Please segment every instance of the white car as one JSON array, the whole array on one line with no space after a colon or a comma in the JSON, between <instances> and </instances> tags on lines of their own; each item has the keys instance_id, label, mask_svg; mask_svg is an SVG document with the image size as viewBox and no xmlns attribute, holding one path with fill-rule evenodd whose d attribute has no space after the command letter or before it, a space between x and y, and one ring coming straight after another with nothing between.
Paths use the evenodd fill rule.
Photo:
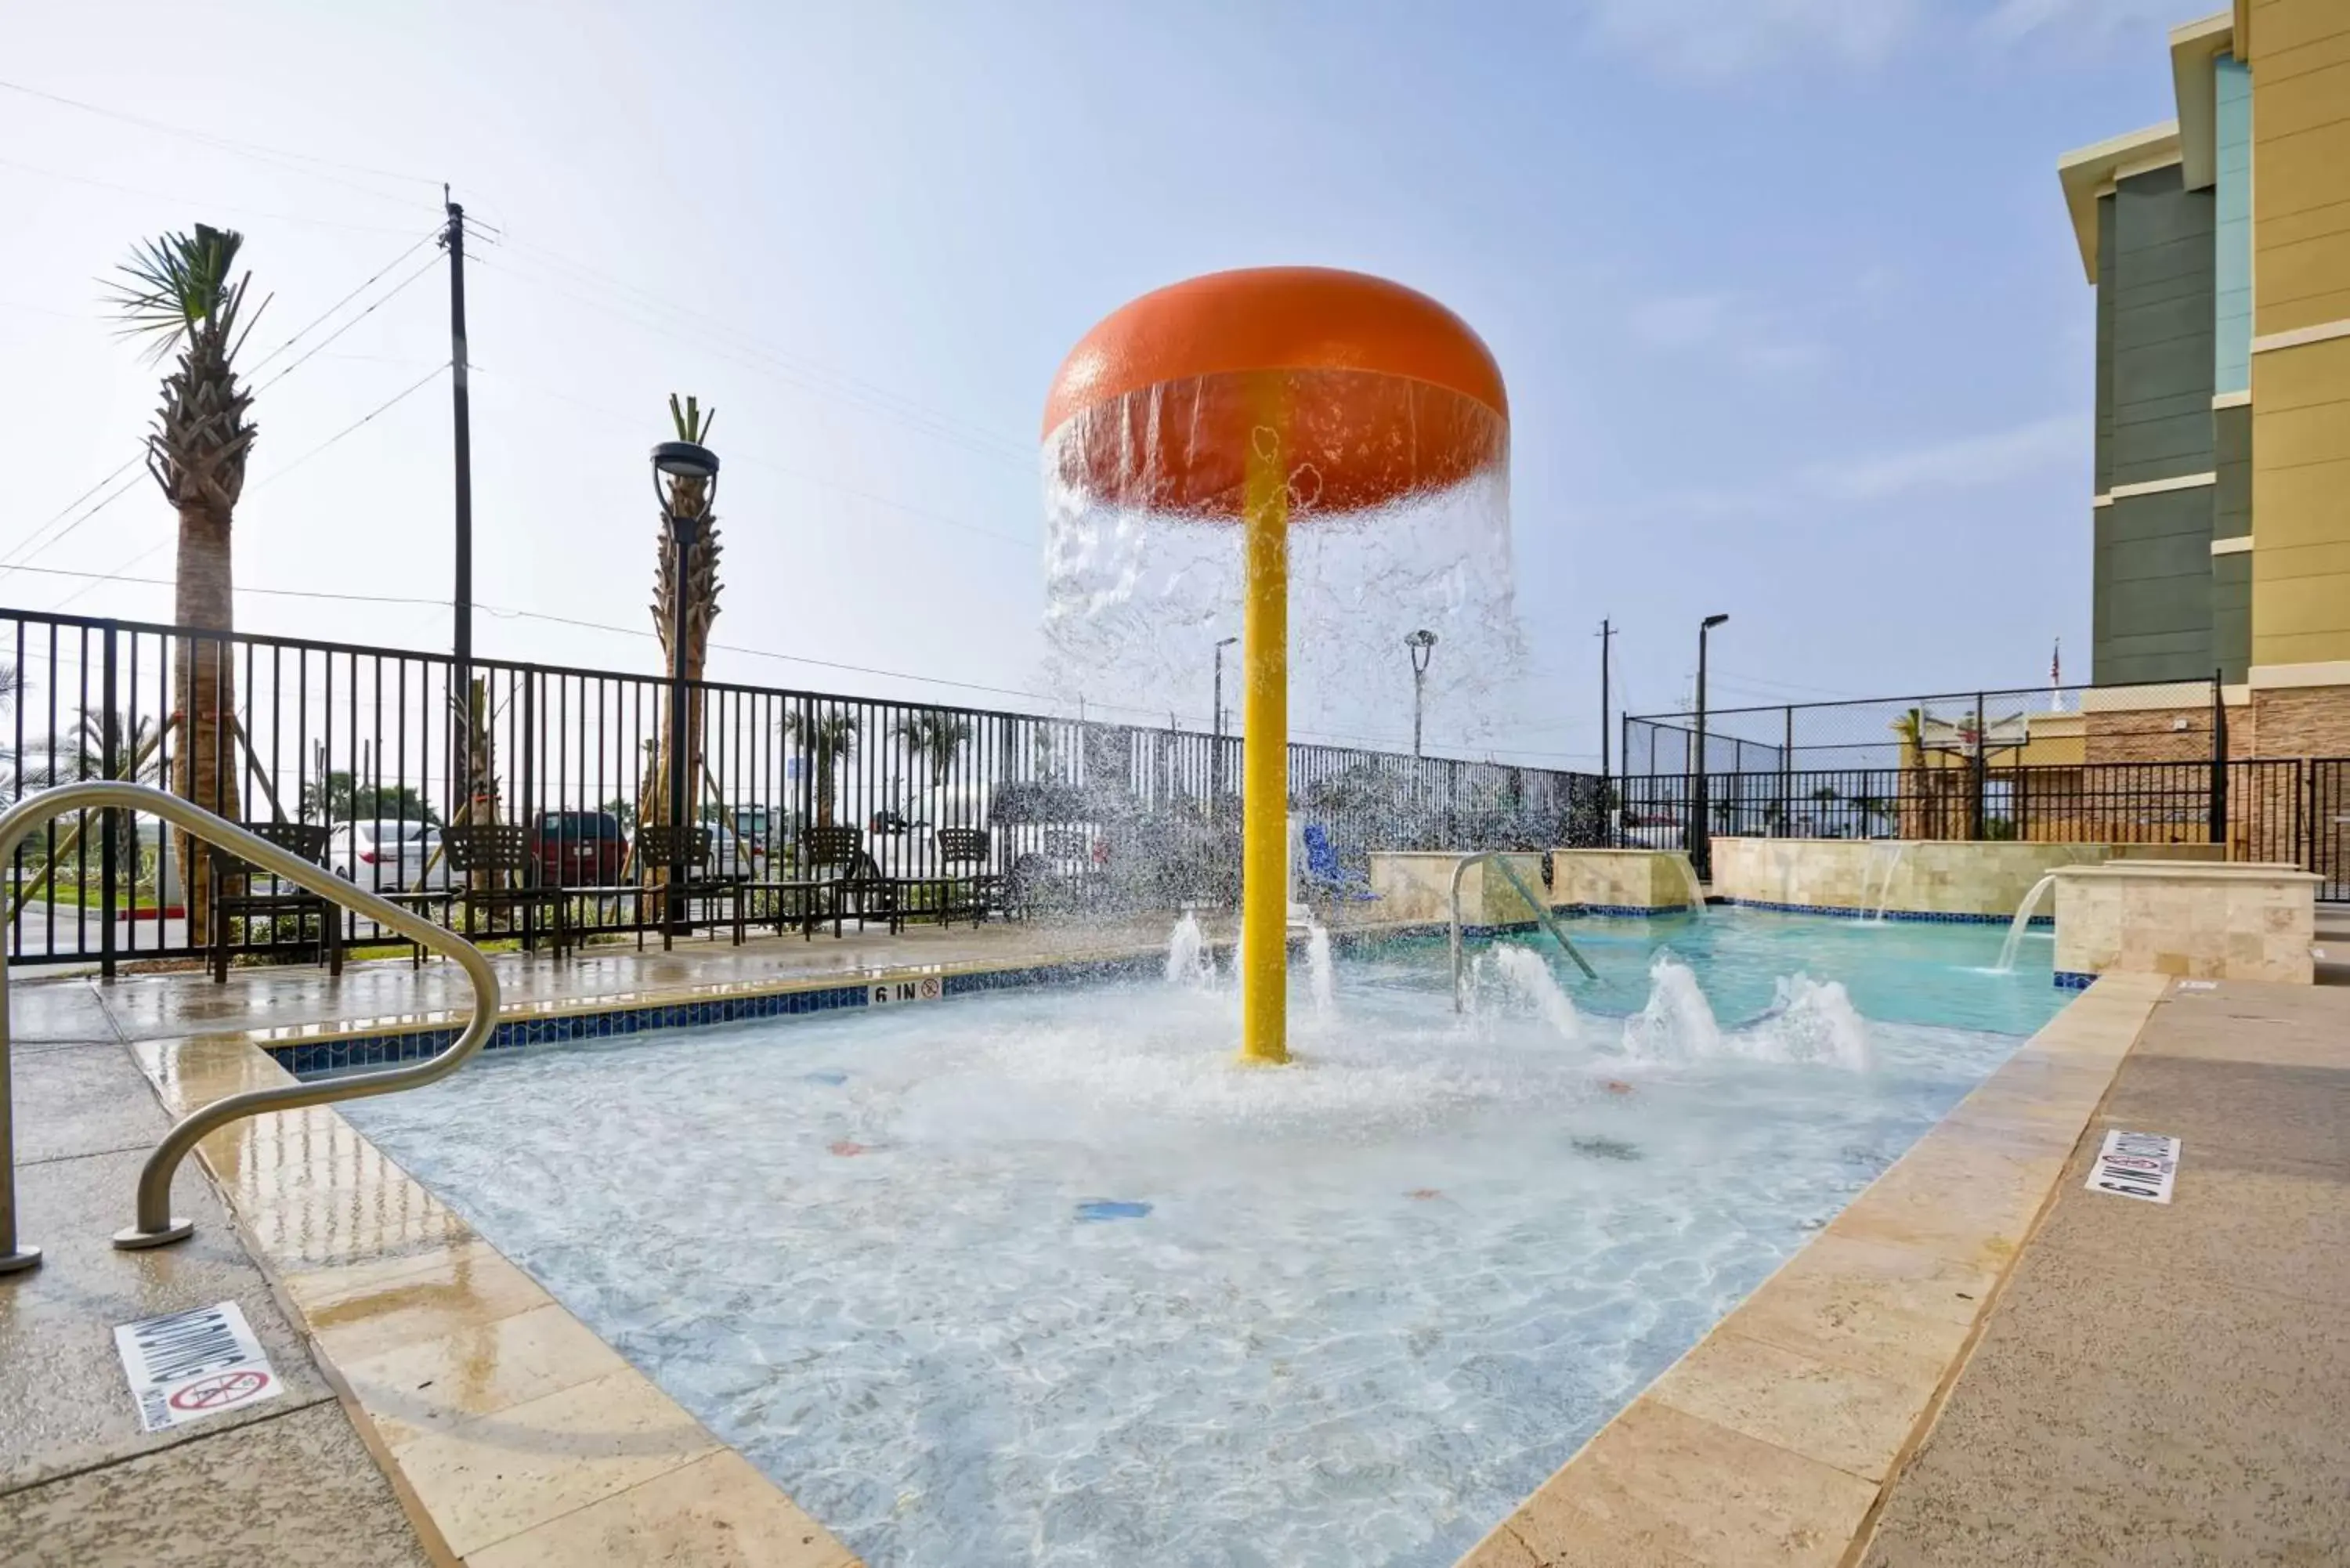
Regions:
<instances>
[{"instance_id":1,"label":"white car","mask_svg":"<svg viewBox=\"0 0 2350 1568\"><path fill-rule=\"evenodd\" d=\"M452 883L446 856L440 853L440 831L431 825L412 820L376 819L336 824L329 836L328 868L367 889L384 892L446 889Z\"/></svg>"}]
</instances>

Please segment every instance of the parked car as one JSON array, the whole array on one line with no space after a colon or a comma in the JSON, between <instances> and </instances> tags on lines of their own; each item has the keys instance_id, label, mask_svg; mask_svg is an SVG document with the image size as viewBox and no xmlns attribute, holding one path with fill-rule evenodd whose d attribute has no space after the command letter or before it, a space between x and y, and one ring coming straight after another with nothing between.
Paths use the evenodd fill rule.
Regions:
<instances>
[{"instance_id":1,"label":"parked car","mask_svg":"<svg viewBox=\"0 0 2350 1568\"><path fill-rule=\"evenodd\" d=\"M612 887L621 882L629 842L618 815L599 811L554 811L537 813L532 822L531 845L543 882L563 887Z\"/></svg>"},{"instance_id":2,"label":"parked car","mask_svg":"<svg viewBox=\"0 0 2350 1568\"><path fill-rule=\"evenodd\" d=\"M712 830L712 874L723 880L761 880L768 877L775 849L775 819L765 806L738 805L727 809L723 816L719 807L705 805L702 811L702 824Z\"/></svg>"},{"instance_id":3,"label":"parked car","mask_svg":"<svg viewBox=\"0 0 2350 1568\"><path fill-rule=\"evenodd\" d=\"M1676 850L1684 847L1685 831L1679 818L1669 815L1625 813L1619 824L1621 841L1625 846L1662 850Z\"/></svg>"},{"instance_id":4,"label":"parked car","mask_svg":"<svg viewBox=\"0 0 2350 1568\"><path fill-rule=\"evenodd\" d=\"M328 836L328 866L334 873L374 892L441 890L451 886L446 857L439 854L440 830L430 823L403 819L364 819L336 824Z\"/></svg>"}]
</instances>

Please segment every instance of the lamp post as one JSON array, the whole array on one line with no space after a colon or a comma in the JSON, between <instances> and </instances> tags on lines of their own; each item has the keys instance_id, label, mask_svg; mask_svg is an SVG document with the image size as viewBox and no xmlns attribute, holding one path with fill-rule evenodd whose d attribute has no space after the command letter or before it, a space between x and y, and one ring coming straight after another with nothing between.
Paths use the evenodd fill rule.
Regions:
<instances>
[{"instance_id":1,"label":"lamp post","mask_svg":"<svg viewBox=\"0 0 2350 1568\"><path fill-rule=\"evenodd\" d=\"M671 440L652 448L653 481L671 544L672 622L671 636L671 706L669 777L669 814L671 843L664 921L673 932L689 929L685 887L688 860L684 830L687 825L688 736L687 644L690 616L688 571L691 555L712 505L720 463L716 455L699 443ZM680 487L664 481L702 481L700 508L690 514L675 510L671 504Z\"/></svg>"},{"instance_id":2,"label":"lamp post","mask_svg":"<svg viewBox=\"0 0 2350 1568\"><path fill-rule=\"evenodd\" d=\"M1421 628L1409 635L1405 641L1413 669L1413 754L1416 760L1422 755L1422 721L1425 675L1433 648L1439 639L1432 630Z\"/></svg>"},{"instance_id":3,"label":"lamp post","mask_svg":"<svg viewBox=\"0 0 2350 1568\"><path fill-rule=\"evenodd\" d=\"M1731 618L1726 613L1705 617L1700 623L1695 701L1695 737L1693 750L1693 773L1690 793L1690 822L1685 836L1693 867L1701 880L1710 877L1710 831L1707 825L1708 794L1705 753L1707 700L1708 639L1711 630Z\"/></svg>"}]
</instances>

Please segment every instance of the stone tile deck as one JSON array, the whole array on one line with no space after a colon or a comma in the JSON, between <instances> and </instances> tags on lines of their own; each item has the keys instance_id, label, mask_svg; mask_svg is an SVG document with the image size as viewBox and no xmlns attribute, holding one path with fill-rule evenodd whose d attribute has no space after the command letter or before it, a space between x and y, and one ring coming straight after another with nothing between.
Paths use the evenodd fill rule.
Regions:
<instances>
[{"instance_id":1,"label":"stone tile deck","mask_svg":"<svg viewBox=\"0 0 2350 1568\"><path fill-rule=\"evenodd\" d=\"M2222 981L2214 989L2176 990L2160 1003L2065 1168L2052 1210L2026 1250L1935 1426L1889 1488L1863 1561L1872 1568L1972 1568L1976 1564L2342 1563L2350 1556L2350 992ZM2087 1166L2108 1128L2166 1133L2184 1142L2172 1204L2162 1206L2086 1191Z\"/></svg>"},{"instance_id":2,"label":"stone tile deck","mask_svg":"<svg viewBox=\"0 0 2350 1568\"><path fill-rule=\"evenodd\" d=\"M242 1245L213 1188L193 1165L182 1168L172 1210L197 1221L196 1238L167 1251L124 1252L111 1249L109 1236L130 1219L136 1172L169 1118L87 987L19 1010L21 1035L15 1056L19 1235L45 1254L37 1271L0 1279L0 1563L99 1568L278 1564L321 1568L418 1568L434 1561L255 1262ZM142 1433L116 1352L112 1325L226 1300L237 1302L286 1386L280 1397L163 1433Z\"/></svg>"}]
</instances>

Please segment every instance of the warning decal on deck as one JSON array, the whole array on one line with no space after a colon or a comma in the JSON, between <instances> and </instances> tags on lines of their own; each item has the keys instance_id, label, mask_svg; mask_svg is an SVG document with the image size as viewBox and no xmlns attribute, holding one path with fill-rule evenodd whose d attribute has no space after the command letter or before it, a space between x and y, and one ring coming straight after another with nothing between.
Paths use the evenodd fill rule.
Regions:
<instances>
[{"instance_id":1,"label":"warning decal on deck","mask_svg":"<svg viewBox=\"0 0 2350 1568\"><path fill-rule=\"evenodd\" d=\"M2168 1205L2181 1147L2179 1139L2163 1135L2109 1130L2085 1185L2090 1190L2105 1192Z\"/></svg>"},{"instance_id":2,"label":"warning decal on deck","mask_svg":"<svg viewBox=\"0 0 2350 1568\"><path fill-rule=\"evenodd\" d=\"M116 1326L118 1350L145 1431L155 1432L278 1396L283 1386L237 1303L225 1303Z\"/></svg>"}]
</instances>

